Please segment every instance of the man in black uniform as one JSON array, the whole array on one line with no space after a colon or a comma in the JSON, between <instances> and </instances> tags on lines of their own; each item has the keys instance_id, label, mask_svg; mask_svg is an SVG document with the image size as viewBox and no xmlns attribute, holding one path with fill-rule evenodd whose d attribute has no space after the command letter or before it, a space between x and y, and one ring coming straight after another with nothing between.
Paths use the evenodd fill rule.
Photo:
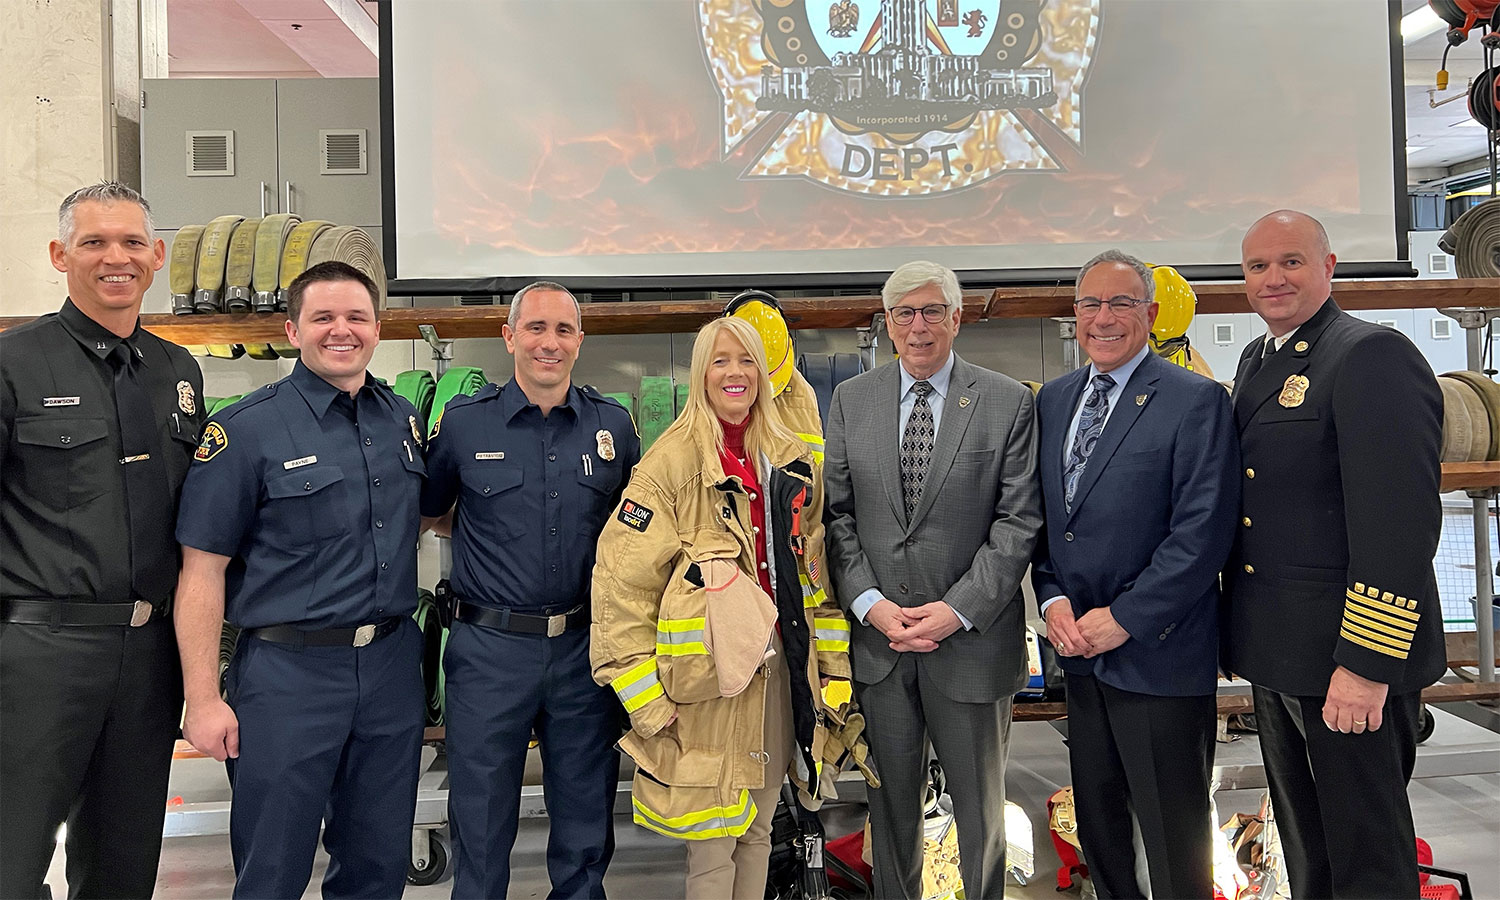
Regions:
<instances>
[{"instance_id":1,"label":"man in black uniform","mask_svg":"<svg viewBox=\"0 0 1500 900\"><path fill-rule=\"evenodd\" d=\"M1304 214L1282 210L1253 224L1241 246L1249 303L1267 324L1268 334L1247 346L1238 365L1233 402L1242 451L1242 518L1226 575L1225 668L1253 682L1262 751L1294 897L1416 897L1419 889L1413 826L1406 788L1414 767L1420 692L1445 669L1442 617L1432 562L1439 539L1441 396L1429 366L1404 334L1342 313L1330 296L1335 259L1321 224Z\"/></svg>"},{"instance_id":2,"label":"man in black uniform","mask_svg":"<svg viewBox=\"0 0 1500 900\"><path fill-rule=\"evenodd\" d=\"M199 750L229 763L234 796L229 827L238 898L301 897L310 878L320 827L331 861L322 883L322 897L399 897L404 887L414 814L425 700L421 673L422 637L411 615L417 603L416 558L423 459L415 407L369 375L366 369L379 339L377 288L368 277L341 261L310 267L289 286L287 335L302 354L291 375L246 397L208 422L183 491L177 534L184 550L176 618L187 700L183 733ZM225 619L243 630L226 680L227 704L219 692L220 627Z\"/></svg>"},{"instance_id":3,"label":"man in black uniform","mask_svg":"<svg viewBox=\"0 0 1500 900\"><path fill-rule=\"evenodd\" d=\"M73 897L149 896L156 880L171 755L181 704L176 648L167 610L177 577L178 555L172 528L177 499L203 419L200 370L186 351L139 328L141 300L165 257L164 242L155 238L147 203L122 183L103 183L76 191L61 205L59 236L50 246L52 265L66 275L69 297L61 309L0 336L0 630L0 897L41 897L58 827L66 820L67 881Z\"/></svg>"},{"instance_id":4,"label":"man in black uniform","mask_svg":"<svg viewBox=\"0 0 1500 900\"><path fill-rule=\"evenodd\" d=\"M583 338L578 302L563 286L540 281L516 292L502 334L515 360L515 377L502 388L492 383L473 396L451 400L434 427L428 455L429 477L422 499L423 514L437 518L453 510L452 629L444 657L450 817L455 845L454 898L503 898L507 892L528 741L534 729L540 743L544 791L551 827L547 858L553 898L604 897L602 880L613 851L613 807L618 778L621 710L611 691L592 679L589 654L590 584L597 540L640 455L639 439L626 409L589 387L573 387L570 378Z\"/></svg>"}]
</instances>

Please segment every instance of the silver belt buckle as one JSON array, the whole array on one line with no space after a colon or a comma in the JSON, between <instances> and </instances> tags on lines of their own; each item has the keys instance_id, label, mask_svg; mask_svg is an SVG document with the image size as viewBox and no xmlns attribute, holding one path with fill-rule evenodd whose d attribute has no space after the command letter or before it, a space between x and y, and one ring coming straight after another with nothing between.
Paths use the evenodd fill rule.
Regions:
<instances>
[{"instance_id":1,"label":"silver belt buckle","mask_svg":"<svg viewBox=\"0 0 1500 900\"><path fill-rule=\"evenodd\" d=\"M143 600L134 601L132 615L129 624L130 627L140 627L146 624L150 619L154 611L152 604Z\"/></svg>"},{"instance_id":2,"label":"silver belt buckle","mask_svg":"<svg viewBox=\"0 0 1500 900\"><path fill-rule=\"evenodd\" d=\"M353 642L353 646L357 648L365 646L371 643L374 639L377 626L373 624L366 624L356 628Z\"/></svg>"},{"instance_id":3,"label":"silver belt buckle","mask_svg":"<svg viewBox=\"0 0 1500 900\"><path fill-rule=\"evenodd\" d=\"M551 638L556 637L564 633L566 627L567 613L548 616L547 627L547 637Z\"/></svg>"}]
</instances>

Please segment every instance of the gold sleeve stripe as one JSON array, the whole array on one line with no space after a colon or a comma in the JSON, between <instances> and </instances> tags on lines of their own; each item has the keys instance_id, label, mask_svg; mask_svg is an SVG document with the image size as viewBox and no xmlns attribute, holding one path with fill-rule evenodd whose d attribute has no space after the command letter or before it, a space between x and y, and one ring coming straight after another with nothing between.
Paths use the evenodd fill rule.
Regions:
<instances>
[{"instance_id":1,"label":"gold sleeve stripe","mask_svg":"<svg viewBox=\"0 0 1500 900\"><path fill-rule=\"evenodd\" d=\"M1383 604L1376 600L1371 599L1352 591L1346 591L1346 597L1359 602L1377 610L1414 621L1419 620L1421 614L1393 604Z\"/></svg>"},{"instance_id":2,"label":"gold sleeve stripe","mask_svg":"<svg viewBox=\"0 0 1500 900\"><path fill-rule=\"evenodd\" d=\"M1385 610L1373 608L1367 604L1351 600L1346 605L1346 613L1357 613L1366 617L1409 632L1414 632L1417 626L1417 620L1396 616Z\"/></svg>"},{"instance_id":3,"label":"gold sleeve stripe","mask_svg":"<svg viewBox=\"0 0 1500 900\"><path fill-rule=\"evenodd\" d=\"M1399 660L1405 660L1409 655L1405 652L1395 650L1363 639L1351 633L1347 629L1340 632L1340 637L1359 645Z\"/></svg>"},{"instance_id":4,"label":"gold sleeve stripe","mask_svg":"<svg viewBox=\"0 0 1500 900\"><path fill-rule=\"evenodd\" d=\"M1410 642L1396 639L1363 628L1345 619L1343 626L1343 630L1356 634L1381 644L1404 652L1410 650Z\"/></svg>"},{"instance_id":5,"label":"gold sleeve stripe","mask_svg":"<svg viewBox=\"0 0 1500 900\"><path fill-rule=\"evenodd\" d=\"M1414 636L1414 632L1402 630L1361 615L1355 609L1346 609L1344 619L1345 623L1358 625L1366 629L1402 642L1410 643Z\"/></svg>"}]
</instances>

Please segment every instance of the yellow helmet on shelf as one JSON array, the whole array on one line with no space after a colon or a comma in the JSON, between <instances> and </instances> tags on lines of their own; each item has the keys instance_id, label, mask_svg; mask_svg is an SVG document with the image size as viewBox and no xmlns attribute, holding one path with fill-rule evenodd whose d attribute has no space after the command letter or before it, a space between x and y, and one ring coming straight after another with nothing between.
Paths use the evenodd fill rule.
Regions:
<instances>
[{"instance_id":1,"label":"yellow helmet on shelf","mask_svg":"<svg viewBox=\"0 0 1500 900\"><path fill-rule=\"evenodd\" d=\"M790 381L792 370L795 364L792 341L787 325L775 296L765 291L752 289L739 293L725 306L724 315L738 317L750 323L761 337L768 361L770 380L776 395L782 393Z\"/></svg>"},{"instance_id":2,"label":"yellow helmet on shelf","mask_svg":"<svg viewBox=\"0 0 1500 900\"><path fill-rule=\"evenodd\" d=\"M1155 300L1159 305L1159 311L1152 329L1152 336L1159 343L1182 337L1186 334L1194 315L1196 304L1196 295L1189 283L1175 268L1168 266L1153 266L1152 272L1155 283Z\"/></svg>"}]
</instances>

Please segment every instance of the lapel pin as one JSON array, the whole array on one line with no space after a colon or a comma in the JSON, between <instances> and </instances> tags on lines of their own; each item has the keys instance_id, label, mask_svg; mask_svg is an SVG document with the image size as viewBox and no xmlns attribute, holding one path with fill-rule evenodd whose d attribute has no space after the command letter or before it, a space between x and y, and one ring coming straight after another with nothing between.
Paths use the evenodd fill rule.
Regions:
<instances>
[{"instance_id":1,"label":"lapel pin","mask_svg":"<svg viewBox=\"0 0 1500 900\"><path fill-rule=\"evenodd\" d=\"M1304 340L1305 341L1298 341L1294 346L1294 350L1297 352L1304 352L1308 350L1309 346L1308 342Z\"/></svg>"},{"instance_id":2,"label":"lapel pin","mask_svg":"<svg viewBox=\"0 0 1500 900\"><path fill-rule=\"evenodd\" d=\"M1147 394L1140 394L1135 397L1137 407L1144 406L1147 400L1148 396Z\"/></svg>"},{"instance_id":3,"label":"lapel pin","mask_svg":"<svg viewBox=\"0 0 1500 900\"><path fill-rule=\"evenodd\" d=\"M960 408L965 408L971 403L971 398L967 396L961 396L959 400L959 404Z\"/></svg>"}]
</instances>

